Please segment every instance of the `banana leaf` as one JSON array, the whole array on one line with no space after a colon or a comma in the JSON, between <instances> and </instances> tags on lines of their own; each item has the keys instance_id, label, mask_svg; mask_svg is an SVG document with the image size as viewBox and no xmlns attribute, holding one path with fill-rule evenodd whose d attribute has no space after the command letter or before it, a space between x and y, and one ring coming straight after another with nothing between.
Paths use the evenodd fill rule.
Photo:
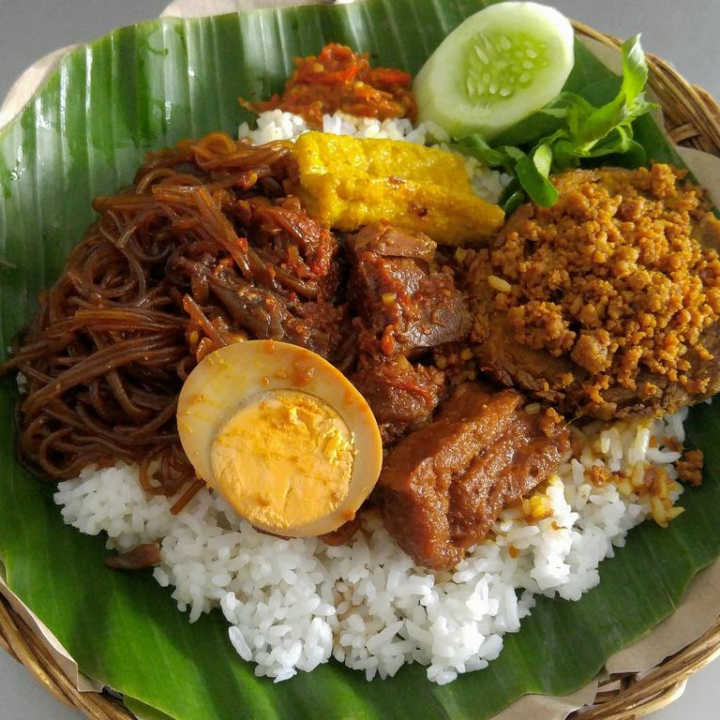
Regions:
<instances>
[{"instance_id":1,"label":"banana leaf","mask_svg":"<svg viewBox=\"0 0 720 720\"><path fill-rule=\"evenodd\" d=\"M13 377L0 379L0 556L10 587L53 631L84 672L124 694L129 707L146 716L193 720L226 720L230 718L463 718L488 719L524 693L568 694L594 677L609 655L648 632L677 607L691 578L720 554L720 412L717 405L700 405L690 414L690 443L705 450L705 483L682 497L687 511L664 530L647 523L631 533L626 545L601 566L601 584L577 603L542 598L518 634L506 636L503 654L487 668L441 687L427 681L423 668L409 665L391 679L373 681L334 662L280 684L254 676L253 666L240 660L229 645L225 620L216 611L191 624L148 573L123 574L103 568L104 538L83 536L64 524L52 499L53 487L34 478L17 463L13 450L13 409L18 395ZM0 356L32 315L38 291L54 282L68 253L92 218L91 198L129 183L145 151L217 129L233 133L244 116L237 98L266 97L281 86L292 67L291 57L315 53L330 39L370 52L373 60L414 72L450 30L486 3L478 0L367 0L359 4L259 10L205 19L164 19L125 28L69 54L22 113L0 135ZM598 101L612 92L618 80L581 46L569 85ZM677 159L651 120L639 125L637 133L652 158Z\"/></svg>"}]
</instances>

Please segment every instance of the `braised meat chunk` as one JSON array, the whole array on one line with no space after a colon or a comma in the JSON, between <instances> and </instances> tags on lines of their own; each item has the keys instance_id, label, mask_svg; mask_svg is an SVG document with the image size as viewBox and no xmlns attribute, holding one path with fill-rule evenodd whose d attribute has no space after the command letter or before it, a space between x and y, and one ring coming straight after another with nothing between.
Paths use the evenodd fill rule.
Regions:
<instances>
[{"instance_id":1,"label":"braised meat chunk","mask_svg":"<svg viewBox=\"0 0 720 720\"><path fill-rule=\"evenodd\" d=\"M544 208L527 203L511 216L492 247L478 252L468 274L474 314L474 351L480 367L501 383L524 390L558 406L562 412L607 420L636 414L661 415L714 395L720 388L720 259L717 251L720 223L713 215L704 190L685 181L683 172L664 164L632 171L619 169L570 171L553 178L560 194L553 208Z\"/></svg>"},{"instance_id":2,"label":"braised meat chunk","mask_svg":"<svg viewBox=\"0 0 720 720\"><path fill-rule=\"evenodd\" d=\"M379 425L384 445L389 446L409 431L418 427L429 421L439 402L446 394L445 375L435 368L412 363L403 356L387 359L381 358L368 362L363 362L350 379L368 402Z\"/></svg>"},{"instance_id":3,"label":"braised meat chunk","mask_svg":"<svg viewBox=\"0 0 720 720\"><path fill-rule=\"evenodd\" d=\"M363 346L370 352L374 345L380 353L388 357L398 355L411 356L439 345L464 339L472 324L467 297L464 292L457 288L452 273L442 267L435 267L436 243L421 233L411 233L384 223L377 223L364 228L357 234L348 238L347 245L353 256L349 290L350 303L356 309L361 320L365 337Z\"/></svg>"},{"instance_id":4,"label":"braised meat chunk","mask_svg":"<svg viewBox=\"0 0 720 720\"><path fill-rule=\"evenodd\" d=\"M358 363L350 379L367 399L379 424L385 445L390 445L412 430L429 421L438 403L446 394L446 376L436 368L422 364L422 357L428 350L464 340L472 324L467 295L456 286L454 275L438 261L437 244L423 233L415 233L384 223L375 223L348 237L346 244L351 267L348 289L348 305L355 318Z\"/></svg>"},{"instance_id":5,"label":"braised meat chunk","mask_svg":"<svg viewBox=\"0 0 720 720\"><path fill-rule=\"evenodd\" d=\"M526 410L524 397L515 390L497 390L475 383L464 383L441 407L435 420L407 436L388 453L378 484L378 495L385 525L398 544L419 564L435 570L446 570L455 566L470 548L485 537L503 508L522 497L552 474L569 448L569 437L565 428L551 416Z\"/></svg>"}]
</instances>

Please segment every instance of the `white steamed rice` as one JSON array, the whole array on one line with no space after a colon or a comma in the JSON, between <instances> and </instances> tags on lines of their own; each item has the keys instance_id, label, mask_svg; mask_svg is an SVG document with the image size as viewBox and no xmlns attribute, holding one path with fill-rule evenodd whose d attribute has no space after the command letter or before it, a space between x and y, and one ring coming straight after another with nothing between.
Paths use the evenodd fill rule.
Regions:
<instances>
[{"instance_id":1,"label":"white steamed rice","mask_svg":"<svg viewBox=\"0 0 720 720\"><path fill-rule=\"evenodd\" d=\"M452 572L435 573L416 566L392 540L376 519L347 546L331 547L316 539L279 539L257 532L216 495L202 491L179 516L171 515L172 499L144 496L135 467L121 466L97 471L88 467L77 479L61 483L55 496L65 521L87 534L108 533L107 547L123 551L145 542L160 541L162 561L153 574L159 585L173 588L172 596L191 621L219 606L229 624L229 639L242 659L256 663L255 674L285 680L300 670L309 671L332 657L365 674L367 678L393 676L404 663L417 662L427 666L427 678L440 684L451 682L458 674L483 668L501 652L504 633L517 631L539 595L575 600L599 582L598 564L622 544L628 531L651 514L651 498L622 493L613 481L597 486L589 480L589 468L599 464L626 477L645 473L653 453L659 456L672 480L679 453L661 448L662 439L673 436L682 442L682 417L674 416L666 421L628 423L602 432L598 443L586 438L582 457L565 462L539 498L552 509L550 514L537 522L528 522L520 508L506 510L494 527L494 537L479 544ZM674 482L673 501L680 490Z\"/></svg>"},{"instance_id":2,"label":"white steamed rice","mask_svg":"<svg viewBox=\"0 0 720 720\"><path fill-rule=\"evenodd\" d=\"M123 465L101 470L87 468L77 479L60 483L55 497L65 521L88 535L107 534L107 547L124 552L141 543L160 542L162 559L153 576L162 587L170 587L180 610L188 613L190 622L219 607L229 624L229 640L240 657L255 664L255 674L282 681L334 658L370 678L392 676L406 663L423 663L430 681L445 685L462 673L483 668L501 653L505 633L517 631L539 595L575 600L599 582L598 565L623 543L628 530L653 513L653 497L636 492L651 461L667 469L673 502L680 491L673 465L680 453L662 448L662 438L671 437L683 442L682 413L665 421L627 423L602 431L597 438L579 437L584 447L579 460L569 460L528 506L543 508L542 519L527 520L533 514L520 507L506 510L495 525L491 538L478 545L452 572L434 573L417 566L392 540L376 518L346 546L331 547L316 539L280 539L259 533L237 516L220 497L203 490L178 517L171 514L172 499L145 496L139 483L137 467ZM359 120L338 114L325 120L326 131L427 143L446 140L439 130L402 121ZM240 133L258 143L296 136L307 129L302 119L276 111L261 116L257 129L242 127ZM467 162L479 193L491 200L498 198L503 178ZM602 465L621 482L593 483L590 469Z\"/></svg>"}]
</instances>

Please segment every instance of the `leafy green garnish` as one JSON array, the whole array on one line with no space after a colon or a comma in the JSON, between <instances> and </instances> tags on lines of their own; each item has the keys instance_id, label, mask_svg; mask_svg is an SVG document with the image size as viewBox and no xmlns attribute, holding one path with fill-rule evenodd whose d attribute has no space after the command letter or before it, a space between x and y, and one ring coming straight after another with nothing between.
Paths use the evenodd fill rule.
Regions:
<instances>
[{"instance_id":1,"label":"leafy green garnish","mask_svg":"<svg viewBox=\"0 0 720 720\"><path fill-rule=\"evenodd\" d=\"M627 165L635 166L645 163L646 151L633 137L633 122L656 106L646 100L644 91L648 75L648 68L640 43L640 36L636 35L621 45L622 80L619 90L613 99L598 107L580 94L564 91L548 105L506 132L491 145L476 134L454 144L459 151L475 157L489 167L502 169L515 177L507 195L517 202L519 190L541 206L551 206L557 198L557 191L549 179L551 174L576 167L601 157L620 156ZM542 128L542 135L538 138L538 128ZM512 138L512 144L507 143L507 138Z\"/></svg>"}]
</instances>

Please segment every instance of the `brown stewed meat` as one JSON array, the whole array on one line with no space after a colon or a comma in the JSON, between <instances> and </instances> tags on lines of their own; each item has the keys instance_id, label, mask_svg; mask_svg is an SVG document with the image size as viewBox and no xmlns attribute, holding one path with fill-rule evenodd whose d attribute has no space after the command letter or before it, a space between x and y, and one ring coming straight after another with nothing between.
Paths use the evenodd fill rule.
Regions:
<instances>
[{"instance_id":1,"label":"brown stewed meat","mask_svg":"<svg viewBox=\"0 0 720 720\"><path fill-rule=\"evenodd\" d=\"M357 368L349 375L351 380L368 401L379 424L385 445L392 444L407 432L429 421L438 403L446 395L446 375L436 368L421 364L418 359L430 349L464 340L472 325L467 294L456 286L453 273L440 262L436 243L421 232L414 233L385 223L375 223L346 238L346 248L351 260L348 290L348 301L354 320L358 358Z\"/></svg>"},{"instance_id":2,"label":"brown stewed meat","mask_svg":"<svg viewBox=\"0 0 720 720\"><path fill-rule=\"evenodd\" d=\"M720 265L717 249L720 227L703 190L685 181L683 172L659 163L646 170L575 170L554 178L560 197L551 209L525 204L512 215L492 247L478 252L469 273L474 316L474 350L479 366L503 384L525 390L558 406L564 413L608 419L636 414L664 414L711 396L720 390Z\"/></svg>"},{"instance_id":3,"label":"brown stewed meat","mask_svg":"<svg viewBox=\"0 0 720 720\"><path fill-rule=\"evenodd\" d=\"M436 243L422 233L414 233L381 222L367 226L346 241L353 258L349 287L350 303L357 311L362 322L363 332L361 347L375 347L385 356L405 355L410 356L440 345L464 340L472 324L466 293L456 287L454 277L447 267L435 266Z\"/></svg>"},{"instance_id":4,"label":"brown stewed meat","mask_svg":"<svg viewBox=\"0 0 720 720\"><path fill-rule=\"evenodd\" d=\"M406 358L401 356L393 358L377 358L372 361L362 363L356 372L349 378L368 402L378 423L385 447L390 445L409 431L429 421L439 402L446 394L445 377L443 373L435 368L412 363Z\"/></svg>"},{"instance_id":5,"label":"brown stewed meat","mask_svg":"<svg viewBox=\"0 0 720 720\"><path fill-rule=\"evenodd\" d=\"M419 564L435 570L445 570L454 567L471 547L484 538L503 508L524 496L553 472L569 448L569 436L556 415L527 411L523 395L513 390L495 390L476 383L465 383L441 407L435 420L407 436L388 453L378 484L378 496L385 525L398 544Z\"/></svg>"}]
</instances>

